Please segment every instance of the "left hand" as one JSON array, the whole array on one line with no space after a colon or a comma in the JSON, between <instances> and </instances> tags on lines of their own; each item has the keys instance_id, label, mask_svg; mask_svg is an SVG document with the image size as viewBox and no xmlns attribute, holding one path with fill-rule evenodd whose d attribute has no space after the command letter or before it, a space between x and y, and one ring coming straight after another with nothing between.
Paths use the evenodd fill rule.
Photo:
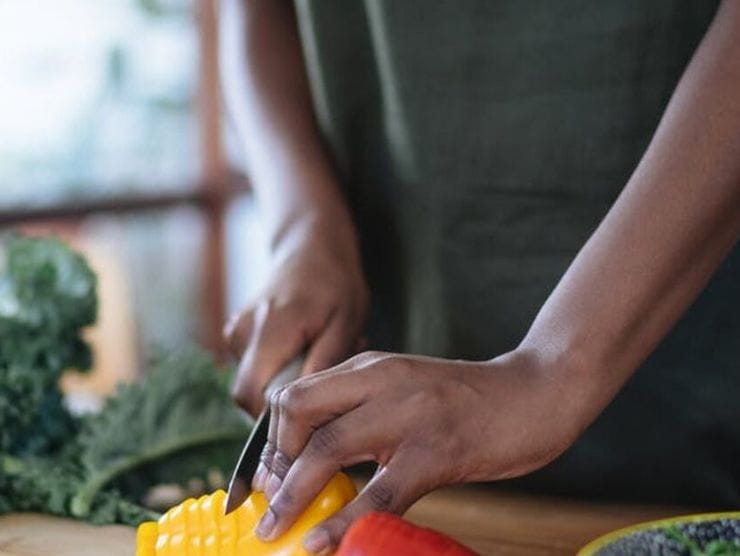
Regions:
<instances>
[{"instance_id":1,"label":"left hand","mask_svg":"<svg viewBox=\"0 0 740 556\"><path fill-rule=\"evenodd\" d=\"M372 510L402 513L423 494L445 484L508 478L524 474L550 462L572 443L583 428L579 418L579 396L566 395L562 370L543 365L539 358L517 350L485 363L370 352L359 355L325 372L300 379L276 392L271 399L271 419L268 441L252 485L255 490L264 491L271 504L256 532L264 540L274 539L284 532L339 469L364 461L377 461L377 472L353 502L312 531L305 540L306 549L319 554L335 548L352 522Z\"/></svg>"}]
</instances>

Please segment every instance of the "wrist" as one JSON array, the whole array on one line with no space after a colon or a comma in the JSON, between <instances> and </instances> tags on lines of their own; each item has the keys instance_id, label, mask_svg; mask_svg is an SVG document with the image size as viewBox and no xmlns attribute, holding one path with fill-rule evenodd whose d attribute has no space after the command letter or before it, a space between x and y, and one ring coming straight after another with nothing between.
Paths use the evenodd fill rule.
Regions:
<instances>
[{"instance_id":1,"label":"wrist","mask_svg":"<svg viewBox=\"0 0 740 556\"><path fill-rule=\"evenodd\" d=\"M286 214L280 223L270 227L272 231L269 235L269 251L274 260L281 260L299 250L311 249L323 253L327 253L345 263L360 265L360 254L359 243L356 231L349 215L346 210L331 210L324 207L303 207L302 209L291 214Z\"/></svg>"},{"instance_id":2,"label":"wrist","mask_svg":"<svg viewBox=\"0 0 740 556\"><path fill-rule=\"evenodd\" d=\"M552 419L560 424L560 428L569 443L574 441L595 419L612 399L618 388L611 389L606 387L601 378L604 373L599 363L591 359L587 351L575 345L560 345L555 342L527 337L511 354L522 367L530 370L539 386L538 390L542 397L542 403L554 409Z\"/></svg>"}]
</instances>

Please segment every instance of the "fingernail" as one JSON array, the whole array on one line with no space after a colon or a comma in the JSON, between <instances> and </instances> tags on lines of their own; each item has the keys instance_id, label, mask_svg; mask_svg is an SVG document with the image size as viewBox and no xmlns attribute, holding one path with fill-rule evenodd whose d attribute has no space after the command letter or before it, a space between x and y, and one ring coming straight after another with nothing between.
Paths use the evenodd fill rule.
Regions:
<instances>
[{"instance_id":1,"label":"fingernail","mask_svg":"<svg viewBox=\"0 0 740 556\"><path fill-rule=\"evenodd\" d=\"M264 491L266 497L270 500L276 494L280 487L282 482L278 476L272 473L268 479L266 487Z\"/></svg>"},{"instance_id":2,"label":"fingernail","mask_svg":"<svg viewBox=\"0 0 740 556\"><path fill-rule=\"evenodd\" d=\"M267 512L263 516L258 525L255 532L260 539L264 541L272 540L271 536L275 527L276 517L272 509L268 508Z\"/></svg>"},{"instance_id":3,"label":"fingernail","mask_svg":"<svg viewBox=\"0 0 740 556\"><path fill-rule=\"evenodd\" d=\"M264 485L267 474L267 470L264 464L260 463L254 475L252 483L253 490L261 492L265 491L264 490Z\"/></svg>"},{"instance_id":4,"label":"fingernail","mask_svg":"<svg viewBox=\"0 0 740 556\"><path fill-rule=\"evenodd\" d=\"M315 554L322 554L328 551L330 547L330 539L328 534L324 529L316 528L309 532L304 539L303 546L308 551Z\"/></svg>"}]
</instances>

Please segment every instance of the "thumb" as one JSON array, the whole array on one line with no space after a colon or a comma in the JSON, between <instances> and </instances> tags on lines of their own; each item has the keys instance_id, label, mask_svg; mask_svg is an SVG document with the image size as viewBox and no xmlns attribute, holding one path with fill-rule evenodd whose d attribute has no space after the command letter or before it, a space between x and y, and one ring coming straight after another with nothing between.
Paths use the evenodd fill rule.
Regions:
<instances>
[{"instance_id":1,"label":"thumb","mask_svg":"<svg viewBox=\"0 0 740 556\"><path fill-rule=\"evenodd\" d=\"M301 352L303 341L300 329L294 325L295 319L289 314L255 315L255 322L249 343L241 359L232 388L232 396L237 403L253 415L257 415L263 408L265 391L272 377L276 375L281 368Z\"/></svg>"},{"instance_id":2,"label":"thumb","mask_svg":"<svg viewBox=\"0 0 740 556\"><path fill-rule=\"evenodd\" d=\"M303 366L303 374L308 375L331 367L339 363L349 355L353 346L353 340L356 334L355 328L351 322L340 314L336 314L329 321L323 330L313 342Z\"/></svg>"},{"instance_id":3,"label":"thumb","mask_svg":"<svg viewBox=\"0 0 740 556\"><path fill-rule=\"evenodd\" d=\"M353 501L344 508L310 531L304 539L304 546L310 553L323 554L336 549L345 533L355 520L371 512L388 512L402 515L413 503L430 490L423 487L422 482L409 471L415 469L415 465L403 464L398 460L391 460L387 466L381 467Z\"/></svg>"},{"instance_id":4,"label":"thumb","mask_svg":"<svg viewBox=\"0 0 740 556\"><path fill-rule=\"evenodd\" d=\"M238 359L242 357L251 337L254 326L254 313L253 309L247 309L230 318L223 328L222 336L224 341L232 356Z\"/></svg>"}]
</instances>

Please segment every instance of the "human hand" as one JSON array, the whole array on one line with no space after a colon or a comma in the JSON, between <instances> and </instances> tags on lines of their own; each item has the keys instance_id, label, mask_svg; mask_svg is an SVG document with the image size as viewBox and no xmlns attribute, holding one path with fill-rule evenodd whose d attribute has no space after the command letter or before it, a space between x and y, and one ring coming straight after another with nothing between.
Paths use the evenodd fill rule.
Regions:
<instances>
[{"instance_id":1,"label":"human hand","mask_svg":"<svg viewBox=\"0 0 740 556\"><path fill-rule=\"evenodd\" d=\"M271 417L268 441L252 485L255 490L264 491L271 504L256 532L265 540L275 539L286 530L338 469L364 461L377 461L377 472L353 502L312 531L305 540L306 549L319 554L335 548L351 522L371 511L403 512L422 495L439 486L456 483L511 478L539 468L554 459L572 443L583 428L578 418L577 397L566 395L564 381L532 355L516 351L484 363L379 353L364 353L322 373L299 380L275 392L271 398Z\"/></svg>"},{"instance_id":2,"label":"human hand","mask_svg":"<svg viewBox=\"0 0 740 556\"><path fill-rule=\"evenodd\" d=\"M330 367L362 347L360 336L368 305L368 292L362 273L358 254L345 242L313 227L293 234L275 254L269 280L262 292L226 326L224 335L231 351L240 361L233 389L233 397L238 404L252 414L258 414L264 403L263 393L269 381L287 363L305 350L306 357L301 374L308 374Z\"/></svg>"}]
</instances>

